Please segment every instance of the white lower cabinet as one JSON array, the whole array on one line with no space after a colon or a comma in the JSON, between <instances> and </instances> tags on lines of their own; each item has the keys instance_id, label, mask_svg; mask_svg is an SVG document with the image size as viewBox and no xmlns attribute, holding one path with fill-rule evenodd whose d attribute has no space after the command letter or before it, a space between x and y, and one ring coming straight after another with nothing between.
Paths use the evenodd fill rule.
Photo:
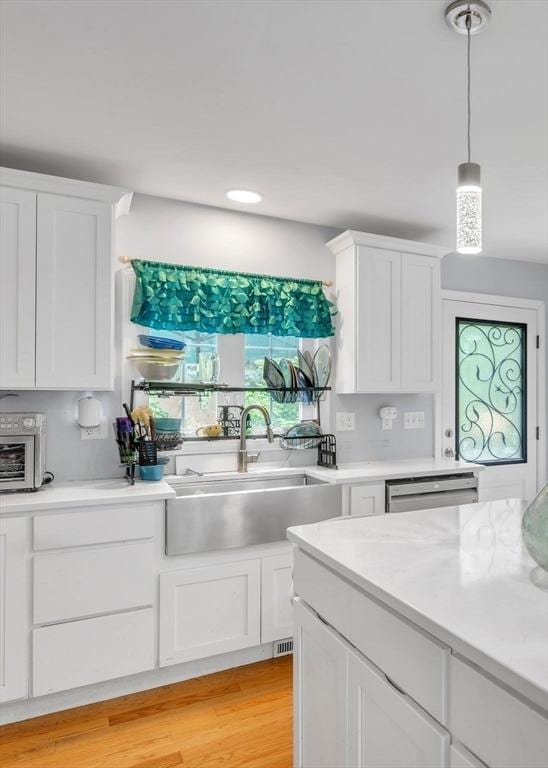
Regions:
<instances>
[{"instance_id":1,"label":"white lower cabinet","mask_svg":"<svg viewBox=\"0 0 548 768\"><path fill-rule=\"evenodd\" d=\"M260 644L261 582L261 559L251 559L243 561L222 563L198 568L189 568L160 574L160 667L220 654Z\"/></svg>"},{"instance_id":2,"label":"white lower cabinet","mask_svg":"<svg viewBox=\"0 0 548 768\"><path fill-rule=\"evenodd\" d=\"M349 487L349 508L348 513L353 516L364 516L385 514L385 486L383 482L382 484L357 485Z\"/></svg>"},{"instance_id":3,"label":"white lower cabinet","mask_svg":"<svg viewBox=\"0 0 548 768\"><path fill-rule=\"evenodd\" d=\"M447 731L393 683L376 667L360 654L298 597L294 605L295 648L294 673L295 768L449 768L450 735Z\"/></svg>"},{"instance_id":4,"label":"white lower cabinet","mask_svg":"<svg viewBox=\"0 0 548 768\"><path fill-rule=\"evenodd\" d=\"M322 621L300 600L296 600L294 606L294 733L295 737L294 752L294 768L346 768L347 760L347 647L338 634Z\"/></svg>"},{"instance_id":5,"label":"white lower cabinet","mask_svg":"<svg viewBox=\"0 0 548 768\"><path fill-rule=\"evenodd\" d=\"M293 621L291 600L293 588L292 573L293 559L292 552L263 558L261 566L261 642L263 643L275 641L290 637L293 633Z\"/></svg>"},{"instance_id":6,"label":"white lower cabinet","mask_svg":"<svg viewBox=\"0 0 548 768\"><path fill-rule=\"evenodd\" d=\"M132 611L38 628L33 631L33 695L38 696L150 670L154 667L154 628L152 607L137 611Z\"/></svg>"},{"instance_id":7,"label":"white lower cabinet","mask_svg":"<svg viewBox=\"0 0 548 768\"><path fill-rule=\"evenodd\" d=\"M27 532L28 522L25 518L0 519L0 703L28 697L28 646L27 639L28 631L27 586Z\"/></svg>"},{"instance_id":8,"label":"white lower cabinet","mask_svg":"<svg viewBox=\"0 0 548 768\"><path fill-rule=\"evenodd\" d=\"M348 657L348 763L353 768L441 768L449 765L449 734L382 674L362 657L350 651Z\"/></svg>"}]
</instances>

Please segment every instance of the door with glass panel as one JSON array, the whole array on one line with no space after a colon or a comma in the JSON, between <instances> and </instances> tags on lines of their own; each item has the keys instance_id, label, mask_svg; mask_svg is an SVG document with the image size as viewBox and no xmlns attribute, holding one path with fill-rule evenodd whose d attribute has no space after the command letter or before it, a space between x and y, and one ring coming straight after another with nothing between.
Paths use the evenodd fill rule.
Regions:
<instances>
[{"instance_id":1,"label":"door with glass panel","mask_svg":"<svg viewBox=\"0 0 548 768\"><path fill-rule=\"evenodd\" d=\"M537 314L535 310L497 304L452 299L443 300L443 324L442 451L445 456L481 464L485 467L480 476L480 501L515 497L529 499L535 496L537 485Z\"/></svg>"}]
</instances>

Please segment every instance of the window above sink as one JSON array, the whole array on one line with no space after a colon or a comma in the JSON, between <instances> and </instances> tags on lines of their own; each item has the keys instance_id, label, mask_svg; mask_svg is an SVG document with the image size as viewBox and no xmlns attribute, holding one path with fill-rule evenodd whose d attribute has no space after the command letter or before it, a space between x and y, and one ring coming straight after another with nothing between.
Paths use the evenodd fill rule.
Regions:
<instances>
[{"instance_id":1,"label":"window above sink","mask_svg":"<svg viewBox=\"0 0 548 768\"><path fill-rule=\"evenodd\" d=\"M315 349L316 341L294 337L277 337L270 334L239 334L227 336L195 332L153 331L142 328L138 330L158 336L168 336L182 341L186 344L180 381L186 383L198 383L203 380L208 368L212 370L217 358L219 369L218 380L231 386L260 387L265 386L263 378L263 363L265 355L278 363L284 357L297 364L298 349ZM246 406L252 404L264 405L270 414L274 430L281 434L306 417L306 407L301 403L276 403L269 392L248 392L244 393L209 393L194 397L164 397L156 392L149 395L149 404L156 417L182 418L181 431L185 437L195 436L198 427L217 421L218 415L217 407L223 405ZM264 434L264 424L256 414L251 414L251 434Z\"/></svg>"}]
</instances>

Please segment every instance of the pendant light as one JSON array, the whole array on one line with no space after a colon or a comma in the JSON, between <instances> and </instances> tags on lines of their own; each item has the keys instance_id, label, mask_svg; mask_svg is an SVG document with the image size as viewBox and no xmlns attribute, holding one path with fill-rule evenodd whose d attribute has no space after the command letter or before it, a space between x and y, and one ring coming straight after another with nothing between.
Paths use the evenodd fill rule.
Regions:
<instances>
[{"instance_id":1,"label":"pendant light","mask_svg":"<svg viewBox=\"0 0 548 768\"><path fill-rule=\"evenodd\" d=\"M467 161L458 165L458 180L456 205L457 221L457 252L463 254L479 254L482 249L482 197L480 165L471 161L471 63L470 50L471 36L480 33L490 21L491 13L489 6L481 0L470 2L457 0L448 6L445 13L446 22L453 30L467 37L466 59L467 65Z\"/></svg>"}]
</instances>

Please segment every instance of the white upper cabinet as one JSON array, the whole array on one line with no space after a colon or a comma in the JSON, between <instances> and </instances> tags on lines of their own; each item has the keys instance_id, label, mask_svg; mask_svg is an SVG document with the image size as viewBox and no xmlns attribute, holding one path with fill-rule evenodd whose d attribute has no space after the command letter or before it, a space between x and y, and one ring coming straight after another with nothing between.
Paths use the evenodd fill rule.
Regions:
<instances>
[{"instance_id":1,"label":"white upper cabinet","mask_svg":"<svg viewBox=\"0 0 548 768\"><path fill-rule=\"evenodd\" d=\"M37 224L37 284L41 287L37 294L36 317L36 387L41 388L85 388L100 389L112 386L113 304L111 206L103 202L56 195L44 194L38 197Z\"/></svg>"},{"instance_id":2,"label":"white upper cabinet","mask_svg":"<svg viewBox=\"0 0 548 768\"><path fill-rule=\"evenodd\" d=\"M439 259L410 253L402 253L401 258L401 381L402 389L423 392L439 389L441 369L441 312L440 263Z\"/></svg>"},{"instance_id":3,"label":"white upper cabinet","mask_svg":"<svg viewBox=\"0 0 548 768\"><path fill-rule=\"evenodd\" d=\"M351 231L347 231L327 244L336 257L336 281L338 308L337 361L336 390L340 393L431 392L440 389L440 314L441 310L440 279L440 259L449 251L427 244Z\"/></svg>"},{"instance_id":4,"label":"white upper cabinet","mask_svg":"<svg viewBox=\"0 0 548 768\"><path fill-rule=\"evenodd\" d=\"M116 213L128 212L131 195L124 189L8 169L1 169L2 199L2 251L0 259L2 278L2 301L0 309L0 323L2 330L2 388L39 389L112 389L114 381L113 348L114 307L113 302L113 225Z\"/></svg>"},{"instance_id":5,"label":"white upper cabinet","mask_svg":"<svg viewBox=\"0 0 548 768\"><path fill-rule=\"evenodd\" d=\"M0 192L0 388L20 388L33 387L35 379L35 274L36 252L36 194L32 191L1 187Z\"/></svg>"}]
</instances>

